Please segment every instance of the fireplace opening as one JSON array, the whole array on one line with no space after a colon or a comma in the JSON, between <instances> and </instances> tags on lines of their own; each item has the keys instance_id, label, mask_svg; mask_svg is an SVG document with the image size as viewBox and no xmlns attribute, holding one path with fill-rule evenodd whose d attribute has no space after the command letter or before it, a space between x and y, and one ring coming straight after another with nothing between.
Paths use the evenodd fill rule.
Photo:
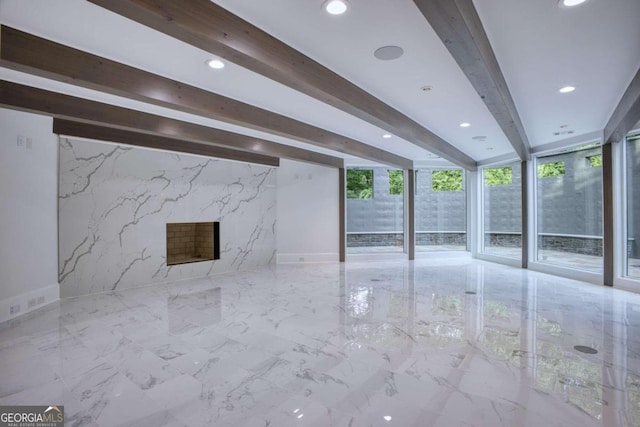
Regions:
<instances>
[{"instance_id":1,"label":"fireplace opening","mask_svg":"<svg viewBox=\"0 0 640 427\"><path fill-rule=\"evenodd\" d=\"M166 237L167 265L173 265L214 260L220 259L219 245L219 222L196 222L192 223L166 223Z\"/></svg>"}]
</instances>

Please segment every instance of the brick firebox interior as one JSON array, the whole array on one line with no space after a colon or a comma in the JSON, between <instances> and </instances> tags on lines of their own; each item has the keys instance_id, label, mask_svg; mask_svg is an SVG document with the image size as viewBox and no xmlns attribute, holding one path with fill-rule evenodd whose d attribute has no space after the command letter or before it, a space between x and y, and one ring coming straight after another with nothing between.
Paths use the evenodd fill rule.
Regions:
<instances>
[{"instance_id":1,"label":"brick firebox interior","mask_svg":"<svg viewBox=\"0 0 640 427\"><path fill-rule=\"evenodd\" d=\"M171 265L212 260L219 258L218 251L215 250L217 237L218 223L210 222L199 222L195 223L166 223L167 247L167 264Z\"/></svg>"}]
</instances>

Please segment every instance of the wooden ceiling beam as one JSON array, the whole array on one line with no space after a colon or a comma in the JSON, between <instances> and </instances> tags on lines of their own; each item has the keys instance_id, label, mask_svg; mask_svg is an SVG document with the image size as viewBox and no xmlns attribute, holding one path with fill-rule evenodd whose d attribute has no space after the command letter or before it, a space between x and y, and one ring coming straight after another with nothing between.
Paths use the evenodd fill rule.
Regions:
<instances>
[{"instance_id":1,"label":"wooden ceiling beam","mask_svg":"<svg viewBox=\"0 0 640 427\"><path fill-rule=\"evenodd\" d=\"M640 122L640 70L639 68L607 123L604 130L604 143L617 142L623 140L629 131L633 130L633 127Z\"/></svg>"},{"instance_id":2,"label":"wooden ceiling beam","mask_svg":"<svg viewBox=\"0 0 640 427\"><path fill-rule=\"evenodd\" d=\"M530 145L525 131L507 84L476 10L471 0L414 0L414 2L449 51L469 80L495 119L521 160L530 160Z\"/></svg>"},{"instance_id":3,"label":"wooden ceiling beam","mask_svg":"<svg viewBox=\"0 0 640 427\"><path fill-rule=\"evenodd\" d=\"M344 167L344 161L340 158L248 136L142 112L36 88L6 81L0 79L0 106L13 109L46 115L57 118L146 134L202 144L228 148L258 154L300 161L338 168Z\"/></svg>"},{"instance_id":4,"label":"wooden ceiling beam","mask_svg":"<svg viewBox=\"0 0 640 427\"><path fill-rule=\"evenodd\" d=\"M279 167L279 158L270 156L205 144L154 135L144 134L140 132L111 128L97 125L54 118L53 125L53 132L59 135L92 139L102 141L119 143L139 147L150 148L182 153L192 154L216 158Z\"/></svg>"},{"instance_id":5,"label":"wooden ceiling beam","mask_svg":"<svg viewBox=\"0 0 640 427\"><path fill-rule=\"evenodd\" d=\"M337 108L391 133L467 169L475 170L477 165L475 160L415 121L312 59L209 0L191 0L187 2L177 2L173 0L87 0L95 4L250 70Z\"/></svg>"},{"instance_id":6,"label":"wooden ceiling beam","mask_svg":"<svg viewBox=\"0 0 640 427\"><path fill-rule=\"evenodd\" d=\"M411 160L344 136L247 104L198 88L63 45L5 26L0 27L0 66L88 88L233 124L278 135L313 145L381 163L406 169L413 166Z\"/></svg>"}]
</instances>

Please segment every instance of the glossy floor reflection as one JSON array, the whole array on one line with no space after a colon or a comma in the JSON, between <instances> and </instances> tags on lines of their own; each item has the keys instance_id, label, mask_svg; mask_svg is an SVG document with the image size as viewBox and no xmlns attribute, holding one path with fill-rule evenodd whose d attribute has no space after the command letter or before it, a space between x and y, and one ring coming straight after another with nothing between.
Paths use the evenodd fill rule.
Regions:
<instances>
[{"instance_id":1,"label":"glossy floor reflection","mask_svg":"<svg viewBox=\"0 0 640 427\"><path fill-rule=\"evenodd\" d=\"M635 332L640 324L640 295L460 257L443 257L408 261L350 262L346 265L292 265L67 300L30 319L16 322L0 331L0 405L64 404L68 425L107 426L629 426L640 425L640 336ZM577 344L597 349L597 354L583 354L573 349Z\"/></svg>"}]
</instances>

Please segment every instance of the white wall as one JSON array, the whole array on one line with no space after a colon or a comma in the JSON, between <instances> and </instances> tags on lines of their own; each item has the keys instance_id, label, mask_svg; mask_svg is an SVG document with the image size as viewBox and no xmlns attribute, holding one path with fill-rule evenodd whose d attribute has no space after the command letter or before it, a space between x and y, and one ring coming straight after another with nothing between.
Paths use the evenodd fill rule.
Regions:
<instances>
[{"instance_id":1,"label":"white wall","mask_svg":"<svg viewBox=\"0 0 640 427\"><path fill-rule=\"evenodd\" d=\"M339 214L338 169L282 159L277 175L277 259L279 263L292 262L319 262L338 261L339 243Z\"/></svg>"},{"instance_id":2,"label":"white wall","mask_svg":"<svg viewBox=\"0 0 640 427\"><path fill-rule=\"evenodd\" d=\"M58 299L59 289L57 278L57 138L52 132L52 118L4 109L0 109L0 310L0 322L24 313ZM20 311L11 316L9 307L20 305ZM18 135L24 136L23 144L18 146Z\"/></svg>"}]
</instances>

